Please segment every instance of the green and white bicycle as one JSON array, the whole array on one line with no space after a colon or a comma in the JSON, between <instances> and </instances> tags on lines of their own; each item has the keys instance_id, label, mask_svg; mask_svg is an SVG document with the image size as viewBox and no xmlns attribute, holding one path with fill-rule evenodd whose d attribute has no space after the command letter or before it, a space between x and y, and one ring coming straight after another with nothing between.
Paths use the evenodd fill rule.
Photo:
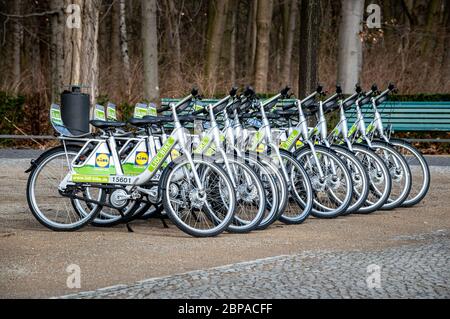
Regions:
<instances>
[{"instance_id":1,"label":"green and white bicycle","mask_svg":"<svg viewBox=\"0 0 450 319\"><path fill-rule=\"evenodd\" d=\"M94 120L90 123L107 135L94 138L88 136L72 136L64 126L57 108L52 106L51 117L56 130L61 133L62 146L47 151L37 160L32 163L27 188L27 198L30 209L39 222L53 230L76 230L94 220L104 206L120 210L129 207L136 210L140 205L140 200L150 187L157 186L166 212L174 224L190 235L200 237L215 236L226 230L233 221L236 204L236 198L233 184L225 171L206 156L191 156L187 132L182 126L177 115L177 110L189 103L198 93L194 91L179 103L170 105L173 115L172 119L161 117L143 120L149 125L173 122L175 127L173 131L154 157L138 172L132 167L121 163L114 134L116 129L123 129L127 123ZM176 146L181 147L182 155L163 168L165 161ZM92 206L84 211L86 215L73 208L71 201L78 201ZM85 143L80 152L68 143L73 141ZM159 171L161 175L156 180Z\"/></svg>"}]
</instances>

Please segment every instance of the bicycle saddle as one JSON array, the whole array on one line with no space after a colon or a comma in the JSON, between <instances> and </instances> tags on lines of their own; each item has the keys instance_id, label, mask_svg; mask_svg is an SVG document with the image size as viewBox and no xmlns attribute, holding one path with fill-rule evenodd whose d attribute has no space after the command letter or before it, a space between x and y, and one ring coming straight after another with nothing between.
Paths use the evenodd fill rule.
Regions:
<instances>
[{"instance_id":1,"label":"bicycle saddle","mask_svg":"<svg viewBox=\"0 0 450 319\"><path fill-rule=\"evenodd\" d=\"M293 116L298 115L298 111L297 110L291 111L280 110L276 110L274 113L280 117L289 118Z\"/></svg>"},{"instance_id":2,"label":"bicycle saddle","mask_svg":"<svg viewBox=\"0 0 450 319\"><path fill-rule=\"evenodd\" d=\"M124 122L105 121L102 120L92 120L91 119L90 124L97 128L102 129L108 129L117 128L121 128L126 126L126 123Z\"/></svg>"},{"instance_id":3,"label":"bicycle saddle","mask_svg":"<svg viewBox=\"0 0 450 319\"><path fill-rule=\"evenodd\" d=\"M178 118L181 123L192 122L197 121L195 120L204 121L208 120L205 116L197 115L181 115L183 116L178 116Z\"/></svg>"},{"instance_id":4,"label":"bicycle saddle","mask_svg":"<svg viewBox=\"0 0 450 319\"><path fill-rule=\"evenodd\" d=\"M145 116L142 118L132 118L128 120L128 124L129 123L134 126L141 127L150 125L154 125L171 122L174 120L171 117L167 116L160 116L156 117L152 116Z\"/></svg>"}]
</instances>

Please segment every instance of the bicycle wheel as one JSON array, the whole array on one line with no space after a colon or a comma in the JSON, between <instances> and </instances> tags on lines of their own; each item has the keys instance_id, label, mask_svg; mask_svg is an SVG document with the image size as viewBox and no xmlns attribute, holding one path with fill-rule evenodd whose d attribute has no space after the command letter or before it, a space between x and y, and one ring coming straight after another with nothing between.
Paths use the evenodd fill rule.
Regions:
<instances>
[{"instance_id":1,"label":"bicycle wheel","mask_svg":"<svg viewBox=\"0 0 450 319\"><path fill-rule=\"evenodd\" d=\"M360 144L354 144L352 147L356 157L357 157L365 168L369 178L369 192L366 200L362 207L360 207L357 213L368 214L380 209L388 200L391 189L391 179L388 168L381 158L371 149L368 146Z\"/></svg>"},{"instance_id":2,"label":"bicycle wheel","mask_svg":"<svg viewBox=\"0 0 450 319\"><path fill-rule=\"evenodd\" d=\"M233 219L236 206L236 202L235 191L231 182L225 171L219 166L215 164L209 159L205 157L192 159L195 166L193 168L185 156L181 156L169 164L165 169L160 183L162 191L164 208L171 221L181 230L194 237L209 237L218 235L228 228ZM194 179L193 170L195 169L198 173L202 189L199 188Z\"/></svg>"},{"instance_id":3,"label":"bicycle wheel","mask_svg":"<svg viewBox=\"0 0 450 319\"><path fill-rule=\"evenodd\" d=\"M366 201L369 193L369 178L365 168L353 152L349 151L347 148L337 145L331 145L331 149L337 153L346 166L351 175L352 179L353 189L353 193L352 200L350 205L346 211L341 214L346 215L358 211L360 207L362 207Z\"/></svg>"},{"instance_id":4,"label":"bicycle wheel","mask_svg":"<svg viewBox=\"0 0 450 319\"><path fill-rule=\"evenodd\" d=\"M286 224L299 224L305 221L306 219L311 213L313 206L313 191L310 180L305 170L296 158L290 153L284 150L280 150L281 161L285 168L287 173L287 178L288 194L287 205L283 213L279 218L280 221Z\"/></svg>"},{"instance_id":5,"label":"bicycle wheel","mask_svg":"<svg viewBox=\"0 0 450 319\"><path fill-rule=\"evenodd\" d=\"M312 210L312 215L319 218L334 218L345 212L351 204L353 188L351 176L344 163L334 151L325 147L316 144L313 151L308 145L296 151L295 156L306 170L311 182L314 194L314 204ZM320 175L319 167L322 169L323 176Z\"/></svg>"},{"instance_id":6,"label":"bicycle wheel","mask_svg":"<svg viewBox=\"0 0 450 319\"><path fill-rule=\"evenodd\" d=\"M405 160L395 149L385 142L379 141L373 141L371 144L376 153L383 159L389 170L391 178L391 190L388 201L382 206L382 209L387 210L393 209L400 206L405 201L409 194L411 187L411 172Z\"/></svg>"},{"instance_id":7,"label":"bicycle wheel","mask_svg":"<svg viewBox=\"0 0 450 319\"><path fill-rule=\"evenodd\" d=\"M280 190L277 186L277 179L276 175L277 169L268 163L268 158L264 158L257 154L251 154L247 153L244 157L246 162L257 174L262 182L265 193L266 201L266 210L263 218L256 229L261 230L266 228L271 225L274 221L278 219L278 214L280 206L280 196L281 198Z\"/></svg>"},{"instance_id":8,"label":"bicycle wheel","mask_svg":"<svg viewBox=\"0 0 450 319\"><path fill-rule=\"evenodd\" d=\"M390 139L390 143L405 159L410 169L412 180L410 193L406 200L402 203L401 207L410 207L419 203L426 195L429 189L431 177L429 167L426 160L419 150L409 143L400 139Z\"/></svg>"},{"instance_id":9,"label":"bicycle wheel","mask_svg":"<svg viewBox=\"0 0 450 319\"><path fill-rule=\"evenodd\" d=\"M89 187L78 185L68 186L64 191L68 196L62 196L59 189L60 184L70 171L70 164L81 148L74 146L67 146L67 153L62 145L46 152L44 157L40 158L35 168L31 171L27 185L27 199L29 207L33 215L41 224L54 231L72 231L77 230L89 223L97 216L102 207L96 204L92 205L87 214L80 214L72 207L69 195L74 196L81 196L88 189L97 201L104 201L105 195L102 189L93 187Z\"/></svg>"},{"instance_id":10,"label":"bicycle wheel","mask_svg":"<svg viewBox=\"0 0 450 319\"><path fill-rule=\"evenodd\" d=\"M235 186L236 198L236 207L233 220L227 230L234 233L245 233L256 229L264 217L266 208L266 198L263 185L257 174L253 171L251 167L242 160L232 156L228 156L228 166L223 159L216 159L215 163L219 165L227 172L230 179Z\"/></svg>"}]
</instances>

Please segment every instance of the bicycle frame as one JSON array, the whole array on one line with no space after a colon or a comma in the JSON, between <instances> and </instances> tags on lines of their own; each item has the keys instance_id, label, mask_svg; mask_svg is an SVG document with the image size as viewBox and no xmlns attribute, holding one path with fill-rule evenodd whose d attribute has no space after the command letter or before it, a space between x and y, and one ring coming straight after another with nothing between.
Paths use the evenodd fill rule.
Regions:
<instances>
[{"instance_id":1,"label":"bicycle frame","mask_svg":"<svg viewBox=\"0 0 450 319\"><path fill-rule=\"evenodd\" d=\"M107 146L113 159L115 166L115 174L107 175L96 175L78 174L74 168L73 163L69 163L70 171L60 184L58 188L62 190L72 183L82 183L109 184L131 186L141 186L148 183L155 175L176 146L179 146L183 153L186 157L191 167L195 167L189 147L186 143L187 140L185 131L178 118L176 110L177 105L173 104L171 106L173 114L175 128L153 158L147 164L143 172L137 175L125 175L116 145L116 139L112 133L106 140L94 139L88 140L85 145L79 153L80 155L88 145L90 141ZM203 187L197 171L193 168L193 176L199 190L203 192Z\"/></svg>"},{"instance_id":2,"label":"bicycle frame","mask_svg":"<svg viewBox=\"0 0 450 319\"><path fill-rule=\"evenodd\" d=\"M368 126L366 126L360 104L358 100L355 103L357 117L354 123L351 128L347 131L346 129L347 125L347 119L341 103L340 111L341 113L340 126L337 133L333 130L336 134L335 138L340 132L343 137L345 142L349 145L354 143L355 141L359 143L366 142L369 147L373 148L372 141L375 132L381 133L380 137L381 135L385 142L389 142L383 131L383 125L380 113L379 113L375 102L376 98L371 98L371 102L375 113L374 118ZM400 167L400 164L394 156L393 160L397 169ZM387 156L386 152L383 153ZM386 90L383 94L387 92Z\"/></svg>"}]
</instances>

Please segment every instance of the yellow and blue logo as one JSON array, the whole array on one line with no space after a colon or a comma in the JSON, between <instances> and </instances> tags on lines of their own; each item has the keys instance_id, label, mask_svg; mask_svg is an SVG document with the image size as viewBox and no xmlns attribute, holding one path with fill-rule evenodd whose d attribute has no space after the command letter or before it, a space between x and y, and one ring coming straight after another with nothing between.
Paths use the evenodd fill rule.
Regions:
<instances>
[{"instance_id":1,"label":"yellow and blue logo","mask_svg":"<svg viewBox=\"0 0 450 319\"><path fill-rule=\"evenodd\" d=\"M145 152L139 151L141 152L136 152L135 163L135 164L139 166L143 166L147 165L149 158L148 154Z\"/></svg>"},{"instance_id":2,"label":"yellow and blue logo","mask_svg":"<svg viewBox=\"0 0 450 319\"><path fill-rule=\"evenodd\" d=\"M104 168L109 168L110 162L110 155L106 153L97 153L96 156L95 163L95 167Z\"/></svg>"}]
</instances>

